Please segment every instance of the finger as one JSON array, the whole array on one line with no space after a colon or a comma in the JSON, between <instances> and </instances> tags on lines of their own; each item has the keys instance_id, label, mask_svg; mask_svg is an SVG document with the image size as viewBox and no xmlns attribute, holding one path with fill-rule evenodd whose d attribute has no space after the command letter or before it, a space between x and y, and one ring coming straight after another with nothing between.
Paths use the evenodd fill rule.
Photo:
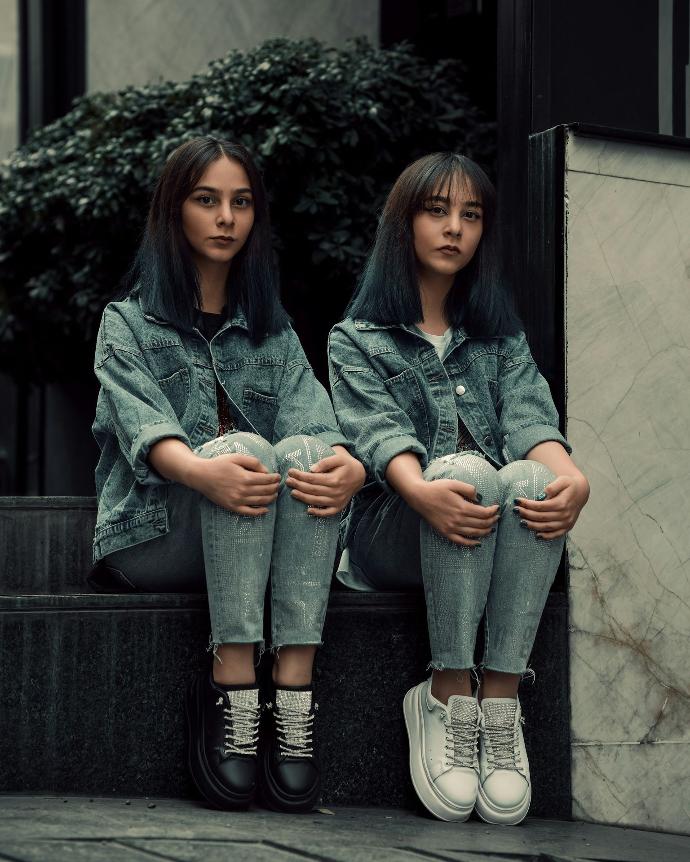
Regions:
<instances>
[{"instance_id":1,"label":"finger","mask_svg":"<svg viewBox=\"0 0 690 862\"><path fill-rule=\"evenodd\" d=\"M293 497L301 502L304 502L310 505L328 507L333 505L333 500L325 496L319 496L317 495L304 493L299 491L293 490L291 493Z\"/></svg>"},{"instance_id":2,"label":"finger","mask_svg":"<svg viewBox=\"0 0 690 862\"><path fill-rule=\"evenodd\" d=\"M489 533L497 520L496 518L488 519L471 518L464 515L462 517L455 520L458 528L463 531L481 530Z\"/></svg>"},{"instance_id":3,"label":"finger","mask_svg":"<svg viewBox=\"0 0 690 862\"><path fill-rule=\"evenodd\" d=\"M262 486L279 485L281 476L276 473L267 473L255 472L247 469L243 480L247 485Z\"/></svg>"},{"instance_id":4,"label":"finger","mask_svg":"<svg viewBox=\"0 0 690 862\"><path fill-rule=\"evenodd\" d=\"M343 454L335 454L324 458L310 468L310 473L323 473L331 470L338 466L342 465L343 461Z\"/></svg>"},{"instance_id":5,"label":"finger","mask_svg":"<svg viewBox=\"0 0 690 862\"><path fill-rule=\"evenodd\" d=\"M241 506L232 507L231 511L241 515L253 517L263 515L268 513L268 509L264 507L255 508L253 507L243 505Z\"/></svg>"},{"instance_id":6,"label":"finger","mask_svg":"<svg viewBox=\"0 0 690 862\"><path fill-rule=\"evenodd\" d=\"M569 476L559 476L545 488L546 497L551 498L572 486L573 482L573 478Z\"/></svg>"},{"instance_id":7,"label":"finger","mask_svg":"<svg viewBox=\"0 0 690 862\"><path fill-rule=\"evenodd\" d=\"M315 508L311 507L307 509L307 514L317 517L331 517L339 514L343 510L334 507Z\"/></svg>"},{"instance_id":8,"label":"finger","mask_svg":"<svg viewBox=\"0 0 690 862\"><path fill-rule=\"evenodd\" d=\"M558 495L552 498L548 498L542 501L538 501L521 498L516 498L514 502L514 506L533 512L552 512L557 511L563 508L567 501L563 495Z\"/></svg>"},{"instance_id":9,"label":"finger","mask_svg":"<svg viewBox=\"0 0 690 862\"><path fill-rule=\"evenodd\" d=\"M559 520L559 513L555 511L537 511L525 509L522 511L516 507L516 514L519 514L521 519L531 522L544 523L555 520Z\"/></svg>"},{"instance_id":10,"label":"finger","mask_svg":"<svg viewBox=\"0 0 690 862\"><path fill-rule=\"evenodd\" d=\"M559 529L555 531L544 532L542 529L537 535L539 539L544 540L550 540L562 537L566 535L568 531L567 529Z\"/></svg>"},{"instance_id":11,"label":"finger","mask_svg":"<svg viewBox=\"0 0 690 862\"><path fill-rule=\"evenodd\" d=\"M292 469L288 471L288 478L309 485L330 486L334 484L336 480L334 477L326 474L314 474Z\"/></svg>"},{"instance_id":12,"label":"finger","mask_svg":"<svg viewBox=\"0 0 690 862\"><path fill-rule=\"evenodd\" d=\"M455 544L470 548L477 547L481 547L481 542L466 537L466 536L456 533L451 533L446 537Z\"/></svg>"},{"instance_id":13,"label":"finger","mask_svg":"<svg viewBox=\"0 0 690 862\"><path fill-rule=\"evenodd\" d=\"M450 490L468 499L475 500L482 500L481 494L478 494L475 486L458 480L448 480Z\"/></svg>"},{"instance_id":14,"label":"finger","mask_svg":"<svg viewBox=\"0 0 690 862\"><path fill-rule=\"evenodd\" d=\"M492 534L493 529L492 527L484 528L472 528L465 524L457 526L458 531L468 539L475 539L479 540Z\"/></svg>"},{"instance_id":15,"label":"finger","mask_svg":"<svg viewBox=\"0 0 690 862\"><path fill-rule=\"evenodd\" d=\"M314 484L300 481L288 476L285 484L292 489L301 491L303 493L321 495L327 495L330 493L332 486L321 484Z\"/></svg>"},{"instance_id":16,"label":"finger","mask_svg":"<svg viewBox=\"0 0 690 862\"><path fill-rule=\"evenodd\" d=\"M268 473L268 470L257 457L238 453L228 453L232 458L233 461L248 470L255 472Z\"/></svg>"},{"instance_id":17,"label":"finger","mask_svg":"<svg viewBox=\"0 0 690 862\"><path fill-rule=\"evenodd\" d=\"M266 506L272 503L277 499L279 493L272 493L274 494L246 495L243 499L243 503L247 505L258 506Z\"/></svg>"},{"instance_id":18,"label":"finger","mask_svg":"<svg viewBox=\"0 0 690 862\"><path fill-rule=\"evenodd\" d=\"M527 520L524 520L520 522L526 528L538 532L551 532L566 529L566 525L561 521L537 522L531 522Z\"/></svg>"},{"instance_id":19,"label":"finger","mask_svg":"<svg viewBox=\"0 0 690 862\"><path fill-rule=\"evenodd\" d=\"M477 518L485 522L496 518L499 513L499 505L487 506L483 506L466 500L466 504L463 508L463 514L465 514L469 517Z\"/></svg>"}]
</instances>

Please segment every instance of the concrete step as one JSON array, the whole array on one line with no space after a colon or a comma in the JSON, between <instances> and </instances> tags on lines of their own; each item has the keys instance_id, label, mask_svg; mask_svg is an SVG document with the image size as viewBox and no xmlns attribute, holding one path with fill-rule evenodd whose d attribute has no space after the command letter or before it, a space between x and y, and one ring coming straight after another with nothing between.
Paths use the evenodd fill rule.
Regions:
<instances>
[{"instance_id":1,"label":"concrete step","mask_svg":"<svg viewBox=\"0 0 690 862\"><path fill-rule=\"evenodd\" d=\"M0 497L0 590L7 594L64 594L88 591L85 579L91 567L92 541L96 517L96 497Z\"/></svg>"},{"instance_id":2,"label":"concrete step","mask_svg":"<svg viewBox=\"0 0 690 862\"><path fill-rule=\"evenodd\" d=\"M208 614L205 596L173 594L73 595L6 595L0 598L0 778L0 792L160 795L178 797L193 795L185 767L182 697L186 682L195 671L208 666ZM316 674L326 804L414 807L416 802L407 773L407 746L401 707L404 691L425 677L429 654L422 594L375 593L365 594L332 592ZM534 816L570 817L570 801L567 607L564 595L551 594L538 634L533 661L537 683L524 683L521 695L527 722L525 730L534 778ZM262 659L262 673L268 672L269 654Z\"/></svg>"}]
</instances>

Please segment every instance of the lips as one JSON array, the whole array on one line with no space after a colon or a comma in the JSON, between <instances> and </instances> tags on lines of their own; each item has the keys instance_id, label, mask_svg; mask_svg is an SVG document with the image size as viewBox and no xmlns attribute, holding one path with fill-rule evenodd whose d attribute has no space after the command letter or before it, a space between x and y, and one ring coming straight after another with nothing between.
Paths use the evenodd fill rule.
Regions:
<instances>
[{"instance_id":1,"label":"lips","mask_svg":"<svg viewBox=\"0 0 690 862\"><path fill-rule=\"evenodd\" d=\"M437 250L445 254L452 255L456 255L460 254L460 249L456 246L443 246Z\"/></svg>"},{"instance_id":2,"label":"lips","mask_svg":"<svg viewBox=\"0 0 690 862\"><path fill-rule=\"evenodd\" d=\"M228 244L234 242L234 238L230 236L222 236L221 235L217 236L210 237L211 241L216 241L224 244Z\"/></svg>"}]
</instances>

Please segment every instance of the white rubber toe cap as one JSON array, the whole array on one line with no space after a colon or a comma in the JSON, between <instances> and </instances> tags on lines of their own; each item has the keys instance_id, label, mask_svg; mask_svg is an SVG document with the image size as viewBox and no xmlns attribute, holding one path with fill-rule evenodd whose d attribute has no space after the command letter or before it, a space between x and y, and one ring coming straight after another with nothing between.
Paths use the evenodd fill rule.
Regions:
<instances>
[{"instance_id":1,"label":"white rubber toe cap","mask_svg":"<svg viewBox=\"0 0 690 862\"><path fill-rule=\"evenodd\" d=\"M529 785L527 781L520 773L510 770L495 770L484 782L482 786L483 792L488 801L497 808L510 810L520 805L525 799L529 792Z\"/></svg>"},{"instance_id":2,"label":"white rubber toe cap","mask_svg":"<svg viewBox=\"0 0 690 862\"><path fill-rule=\"evenodd\" d=\"M449 770L438 776L434 782L436 789L450 804L462 808L473 807L477 796L478 786L478 778L476 773L473 769L457 767Z\"/></svg>"}]
</instances>

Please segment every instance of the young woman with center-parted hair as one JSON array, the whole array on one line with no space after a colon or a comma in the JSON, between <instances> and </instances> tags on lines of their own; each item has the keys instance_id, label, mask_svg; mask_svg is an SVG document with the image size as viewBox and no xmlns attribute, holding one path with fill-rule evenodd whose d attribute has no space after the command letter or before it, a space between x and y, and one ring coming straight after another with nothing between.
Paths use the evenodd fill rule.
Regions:
<instances>
[{"instance_id":1,"label":"young woman with center-parted hair","mask_svg":"<svg viewBox=\"0 0 690 862\"><path fill-rule=\"evenodd\" d=\"M443 820L466 820L474 808L487 823L518 824L527 814L531 797L530 773L522 732L518 684L525 671L543 609L561 557L565 534L572 528L589 495L588 481L571 460L548 386L536 367L502 279L496 240L495 191L479 165L456 153L435 153L411 164L394 184L384 207L372 253L344 320L332 329L328 346L332 395L339 425L368 471L368 483L353 500L343 526L344 551L338 577L354 590L424 588L426 598L432 675L407 693L403 707L409 739L411 776L418 796L431 813ZM473 695L471 682L477 629L485 616L485 646L479 690Z\"/></svg>"},{"instance_id":2,"label":"young woman with center-parted hair","mask_svg":"<svg viewBox=\"0 0 690 862\"><path fill-rule=\"evenodd\" d=\"M338 515L364 480L364 468L347 452L348 440L339 432L327 393L316 380L279 300L266 197L262 180L246 148L209 137L190 140L172 152L157 183L142 241L124 297L105 306L98 337L94 369L101 385L93 430L101 451L96 473L98 509L91 583L98 588L154 591L208 591L213 665L192 682L187 699L189 769L196 786L210 804L222 808L247 807L260 784L265 803L287 811L311 810L320 793L320 770L313 743L315 707L312 688L312 667L324 620L337 541ZM259 742L260 699L255 673L255 649L263 650L264 600L269 582L274 666L266 733ZM302 476L307 491L291 488L293 474Z\"/></svg>"}]
</instances>

